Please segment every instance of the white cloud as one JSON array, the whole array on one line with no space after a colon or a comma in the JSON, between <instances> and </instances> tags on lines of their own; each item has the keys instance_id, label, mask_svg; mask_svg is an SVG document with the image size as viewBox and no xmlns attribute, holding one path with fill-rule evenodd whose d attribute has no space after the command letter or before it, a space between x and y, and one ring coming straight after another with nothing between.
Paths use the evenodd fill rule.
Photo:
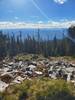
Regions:
<instances>
[{"instance_id":1,"label":"white cloud","mask_svg":"<svg viewBox=\"0 0 75 100\"><path fill-rule=\"evenodd\" d=\"M42 21L38 21L39 24L42 24L44 22Z\"/></svg>"},{"instance_id":2,"label":"white cloud","mask_svg":"<svg viewBox=\"0 0 75 100\"><path fill-rule=\"evenodd\" d=\"M54 21L52 21L48 22L52 28L68 28L72 25L75 25L75 20L71 21L70 21L66 19L67 20L63 20L62 22L62 20L58 22Z\"/></svg>"},{"instance_id":3,"label":"white cloud","mask_svg":"<svg viewBox=\"0 0 75 100\"><path fill-rule=\"evenodd\" d=\"M55 0L53 1L59 4L63 4L68 0Z\"/></svg>"},{"instance_id":4,"label":"white cloud","mask_svg":"<svg viewBox=\"0 0 75 100\"><path fill-rule=\"evenodd\" d=\"M32 23L20 22L0 22L0 29L6 29L19 28L69 28L71 25L75 25L75 20L71 21L67 20L65 21L66 20L62 21L58 21L60 22L54 21L48 21L48 23L45 23L40 21L36 23Z\"/></svg>"},{"instance_id":5,"label":"white cloud","mask_svg":"<svg viewBox=\"0 0 75 100\"><path fill-rule=\"evenodd\" d=\"M15 15L14 19L17 20L20 18L16 16Z\"/></svg>"}]
</instances>

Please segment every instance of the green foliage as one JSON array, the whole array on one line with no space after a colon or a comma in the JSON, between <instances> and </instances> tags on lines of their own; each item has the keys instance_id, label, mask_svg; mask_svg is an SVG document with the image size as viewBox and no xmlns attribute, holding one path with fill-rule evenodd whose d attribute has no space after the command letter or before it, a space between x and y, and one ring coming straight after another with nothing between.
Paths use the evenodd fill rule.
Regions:
<instances>
[{"instance_id":1,"label":"green foliage","mask_svg":"<svg viewBox=\"0 0 75 100\"><path fill-rule=\"evenodd\" d=\"M69 26L68 33L68 34L71 38L75 39L75 26L71 26L70 28Z\"/></svg>"},{"instance_id":2,"label":"green foliage","mask_svg":"<svg viewBox=\"0 0 75 100\"><path fill-rule=\"evenodd\" d=\"M7 100L75 100L75 90L74 86L70 83L66 83L64 80L51 80L48 78L39 78L41 79L34 78L36 79L26 80L21 84L18 84L10 86L8 88L3 95L4 99Z\"/></svg>"},{"instance_id":3,"label":"green foliage","mask_svg":"<svg viewBox=\"0 0 75 100\"><path fill-rule=\"evenodd\" d=\"M17 54L19 55L15 56L15 59L18 60L26 61L37 60L42 60L46 58L42 55L40 54Z\"/></svg>"}]
</instances>

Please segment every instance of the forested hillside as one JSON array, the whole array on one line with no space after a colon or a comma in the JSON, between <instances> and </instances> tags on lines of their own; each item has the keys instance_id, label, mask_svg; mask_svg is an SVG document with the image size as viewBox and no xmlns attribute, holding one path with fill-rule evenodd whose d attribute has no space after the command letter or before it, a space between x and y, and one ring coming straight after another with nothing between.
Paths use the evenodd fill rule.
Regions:
<instances>
[{"instance_id":1,"label":"forested hillside","mask_svg":"<svg viewBox=\"0 0 75 100\"><path fill-rule=\"evenodd\" d=\"M1 59L7 56L12 57L18 54L24 53L35 54L41 54L45 56L45 57L52 56L74 56L75 54L75 39L74 41L75 37L75 27L73 26L69 28L68 31L68 35L69 36L65 37L63 32L63 37L62 39L58 39L57 40L56 35L53 40L50 40L49 38L45 40L46 39L42 39L41 35L40 37L39 29L38 28L37 38L33 36L32 37L28 35L28 36L24 38L24 40L22 39L22 35L21 31L17 37L16 37L14 33L12 36L11 36L4 34L1 30L0 33L0 57Z\"/></svg>"}]
</instances>

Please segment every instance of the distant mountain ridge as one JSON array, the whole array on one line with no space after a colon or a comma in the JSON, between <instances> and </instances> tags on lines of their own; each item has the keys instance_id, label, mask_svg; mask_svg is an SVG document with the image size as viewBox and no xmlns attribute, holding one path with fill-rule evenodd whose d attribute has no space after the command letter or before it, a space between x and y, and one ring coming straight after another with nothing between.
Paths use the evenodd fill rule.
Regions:
<instances>
[{"instance_id":1,"label":"distant mountain ridge","mask_svg":"<svg viewBox=\"0 0 75 100\"><path fill-rule=\"evenodd\" d=\"M67 33L67 29L65 28L49 28L51 29L47 28L41 28L43 29L39 29L39 33L41 38L44 39L53 39L55 35L58 39L62 39L63 35L65 35L66 37ZM18 36L21 32L22 38L29 36L27 35L37 37L38 31L38 29L33 29L35 28L32 29L28 28L30 29L26 28L28 29L2 29L1 32L2 30L4 34L9 34L10 35L15 34L13 35Z\"/></svg>"}]
</instances>

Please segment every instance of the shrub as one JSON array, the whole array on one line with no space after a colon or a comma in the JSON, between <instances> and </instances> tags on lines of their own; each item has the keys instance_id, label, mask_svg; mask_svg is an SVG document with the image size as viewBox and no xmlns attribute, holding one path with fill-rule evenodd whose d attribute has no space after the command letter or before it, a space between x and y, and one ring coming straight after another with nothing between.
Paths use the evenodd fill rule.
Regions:
<instances>
[{"instance_id":1,"label":"shrub","mask_svg":"<svg viewBox=\"0 0 75 100\"><path fill-rule=\"evenodd\" d=\"M51 80L48 78L37 78L30 80L26 80L21 84L17 84L13 86L9 86L9 89L7 89L6 95L4 95L5 98L9 98L8 97L12 98L12 96L16 98L15 100L71 100L75 100L75 90L74 86L70 83L66 83L66 81L62 80ZM4 99L7 100L13 100L15 99ZM10 91L12 92L9 92Z\"/></svg>"}]
</instances>

